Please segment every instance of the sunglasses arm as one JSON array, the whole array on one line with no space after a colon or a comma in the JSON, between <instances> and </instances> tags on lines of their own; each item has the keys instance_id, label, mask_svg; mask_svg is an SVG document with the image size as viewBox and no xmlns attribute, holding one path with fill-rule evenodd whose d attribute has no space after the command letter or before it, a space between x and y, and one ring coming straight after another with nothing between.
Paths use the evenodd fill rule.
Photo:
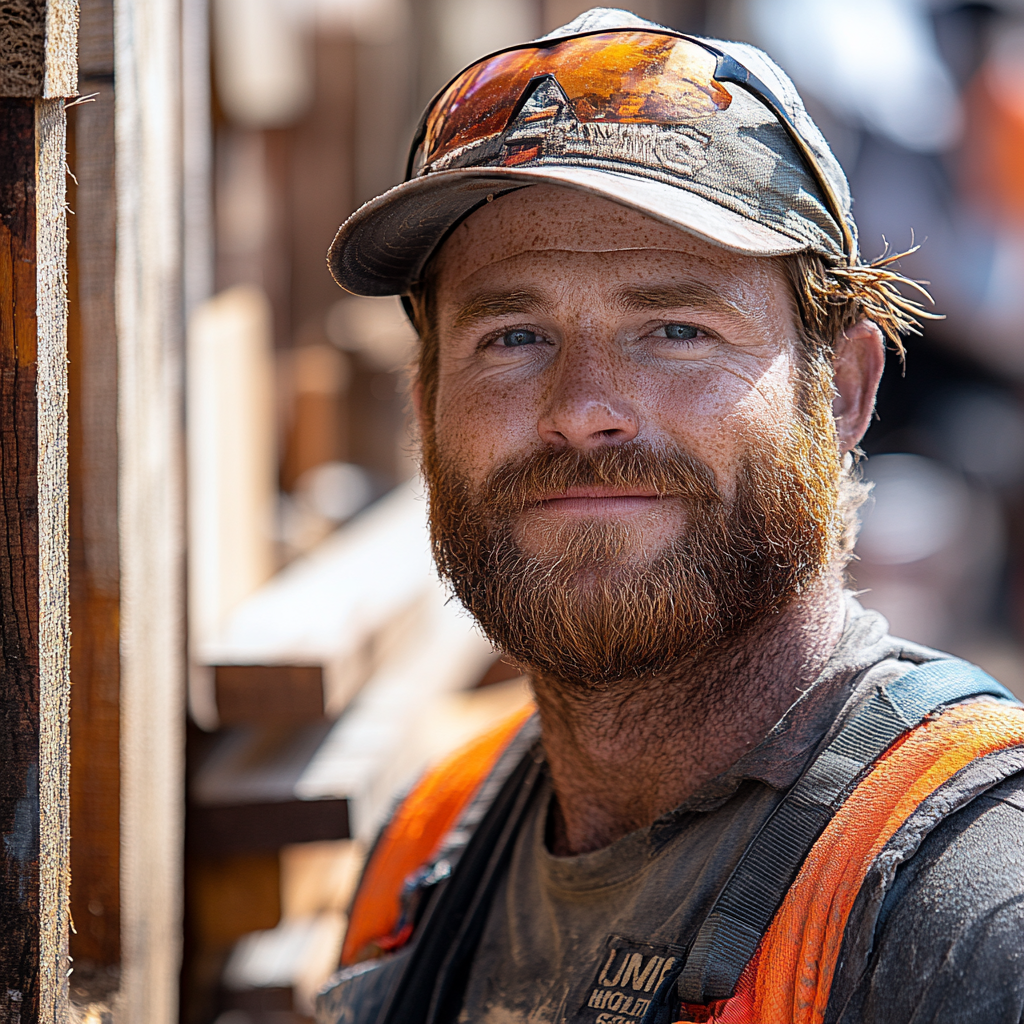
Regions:
<instances>
[{"instance_id":1,"label":"sunglasses arm","mask_svg":"<svg viewBox=\"0 0 1024 1024\"><path fill-rule=\"evenodd\" d=\"M851 264L855 257L856 245L837 197L821 168L817 159L790 118L784 107L771 90L749 70L728 54L717 50L712 50L719 60L714 76L717 81L739 85L768 107L793 141L822 192L829 210L842 234L844 251Z\"/></svg>"}]
</instances>

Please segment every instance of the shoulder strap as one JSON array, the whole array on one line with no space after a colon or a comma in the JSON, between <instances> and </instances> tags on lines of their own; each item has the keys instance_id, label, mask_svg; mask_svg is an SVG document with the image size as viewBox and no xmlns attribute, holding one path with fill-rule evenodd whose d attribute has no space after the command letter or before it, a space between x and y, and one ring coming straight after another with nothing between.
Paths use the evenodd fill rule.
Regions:
<instances>
[{"instance_id":1,"label":"shoulder strap","mask_svg":"<svg viewBox=\"0 0 1024 1024\"><path fill-rule=\"evenodd\" d=\"M439 848L445 848L452 863L461 847L509 773L523 756L515 741L535 709L529 704L428 771L398 807L372 849L352 904L341 960L344 967L402 944L394 940L400 928L402 890L409 876L439 855Z\"/></svg>"},{"instance_id":2,"label":"shoulder strap","mask_svg":"<svg viewBox=\"0 0 1024 1024\"><path fill-rule=\"evenodd\" d=\"M923 805L929 805L928 821L936 824L960 806L945 785L970 766L973 772L973 794L960 798L966 800L1024 768L1024 708L989 702L954 706L929 719L888 750L831 821L805 861L758 950L763 967L753 987L753 1011L749 1019L764 1024L823 1024L842 950L845 927L869 870L878 858L891 854L888 843Z\"/></svg>"},{"instance_id":3,"label":"shoulder strap","mask_svg":"<svg viewBox=\"0 0 1024 1024\"><path fill-rule=\"evenodd\" d=\"M457 1014L469 968L497 886L505 870L517 833L543 774L543 757L533 741L505 780L469 836L456 869L438 883L416 932L405 968L376 1017L375 1024L435 1024L453 1019ZM529 724L520 733L507 753L511 754L530 733Z\"/></svg>"},{"instance_id":4,"label":"shoulder strap","mask_svg":"<svg viewBox=\"0 0 1024 1024\"><path fill-rule=\"evenodd\" d=\"M741 858L700 929L677 982L682 1002L704 1005L731 997L745 968L754 955L811 848L848 797L859 778L897 739L918 725L937 708L983 694L1018 704L1012 693L974 665L955 659L944 659L922 664L875 690L811 764L762 827Z\"/></svg>"}]
</instances>

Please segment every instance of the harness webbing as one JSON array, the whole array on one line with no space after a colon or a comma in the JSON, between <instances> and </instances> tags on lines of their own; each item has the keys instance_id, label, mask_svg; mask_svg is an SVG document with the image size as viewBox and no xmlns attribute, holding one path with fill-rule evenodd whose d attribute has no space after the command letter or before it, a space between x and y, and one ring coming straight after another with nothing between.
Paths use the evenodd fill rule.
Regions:
<instances>
[{"instance_id":1,"label":"harness webbing","mask_svg":"<svg viewBox=\"0 0 1024 1024\"><path fill-rule=\"evenodd\" d=\"M344 967L401 947L412 932L408 927L402 937L403 925L417 923L403 920L403 894L409 878L429 864L445 860L450 869L508 776L536 736L536 727L528 722L534 709L527 705L429 770L399 805L371 850L351 908L341 959Z\"/></svg>"},{"instance_id":2,"label":"harness webbing","mask_svg":"<svg viewBox=\"0 0 1024 1024\"><path fill-rule=\"evenodd\" d=\"M543 759L532 745L522 754L523 740L531 738L529 722L502 759L519 752L515 769L507 776L486 812L471 833L451 875L440 883L419 927L406 967L377 1016L375 1024L428 1024L455 1019L477 942L483 929L491 899L509 860L519 828L543 772ZM466 821L462 819L459 831L466 831Z\"/></svg>"},{"instance_id":3,"label":"harness webbing","mask_svg":"<svg viewBox=\"0 0 1024 1024\"><path fill-rule=\"evenodd\" d=\"M991 696L1017 704L1011 692L978 668L956 659L933 661L912 669L888 684L879 686L816 758L770 816L743 855L698 932L677 983L683 1002L703 1005L732 996L741 975L771 923L808 852L852 790L859 778L896 740L938 708L974 696Z\"/></svg>"}]
</instances>

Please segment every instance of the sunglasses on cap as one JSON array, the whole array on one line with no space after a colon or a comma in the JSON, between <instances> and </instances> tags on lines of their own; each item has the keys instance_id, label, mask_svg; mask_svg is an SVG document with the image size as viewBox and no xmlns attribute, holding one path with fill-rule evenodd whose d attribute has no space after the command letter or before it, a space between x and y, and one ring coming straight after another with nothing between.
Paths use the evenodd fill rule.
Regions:
<instances>
[{"instance_id":1,"label":"sunglasses on cap","mask_svg":"<svg viewBox=\"0 0 1024 1024\"><path fill-rule=\"evenodd\" d=\"M554 79L580 122L631 124L677 125L701 120L728 108L733 98L721 83L738 84L766 106L789 135L818 186L833 219L841 231L846 258L853 259L857 248L837 196L815 155L774 93L734 57L697 38L667 31L653 32L622 29L592 32L560 39L548 45L519 46L492 53L465 69L433 98L415 134L407 174L407 180L448 154L501 133L517 117L534 90L529 87L543 79ZM536 154L525 151L523 161Z\"/></svg>"}]
</instances>

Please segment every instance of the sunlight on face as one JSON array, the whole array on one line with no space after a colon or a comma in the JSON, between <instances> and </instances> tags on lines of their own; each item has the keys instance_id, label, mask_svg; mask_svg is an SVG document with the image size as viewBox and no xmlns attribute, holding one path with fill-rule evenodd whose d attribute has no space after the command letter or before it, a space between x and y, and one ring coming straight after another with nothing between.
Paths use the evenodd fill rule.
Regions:
<instances>
[{"instance_id":1,"label":"sunlight on face","mask_svg":"<svg viewBox=\"0 0 1024 1024\"><path fill-rule=\"evenodd\" d=\"M837 531L836 498L839 463L831 411L830 376L810 374L799 352L788 283L775 261L736 256L606 201L559 189L537 188L508 195L470 217L445 244L436 267L439 341L436 391L424 433L424 463L430 487L432 536L439 568L497 645L523 664L587 684L658 671L740 630L790 597L828 563Z\"/></svg>"},{"instance_id":2,"label":"sunlight on face","mask_svg":"<svg viewBox=\"0 0 1024 1024\"><path fill-rule=\"evenodd\" d=\"M454 232L439 255L436 273L440 338L434 429L437 442L477 486L506 461L547 447L589 450L636 440L654 448L681 449L710 468L721 494L733 497L740 456L755 433L777 434L791 428L798 356L789 286L775 261L734 255L616 204L566 189L539 186L510 194L479 210ZM519 540L528 548L549 550L567 525L587 521L620 523L639 548L655 552L677 534L685 518L685 504L642 486L543 493L522 515Z\"/></svg>"}]
</instances>

